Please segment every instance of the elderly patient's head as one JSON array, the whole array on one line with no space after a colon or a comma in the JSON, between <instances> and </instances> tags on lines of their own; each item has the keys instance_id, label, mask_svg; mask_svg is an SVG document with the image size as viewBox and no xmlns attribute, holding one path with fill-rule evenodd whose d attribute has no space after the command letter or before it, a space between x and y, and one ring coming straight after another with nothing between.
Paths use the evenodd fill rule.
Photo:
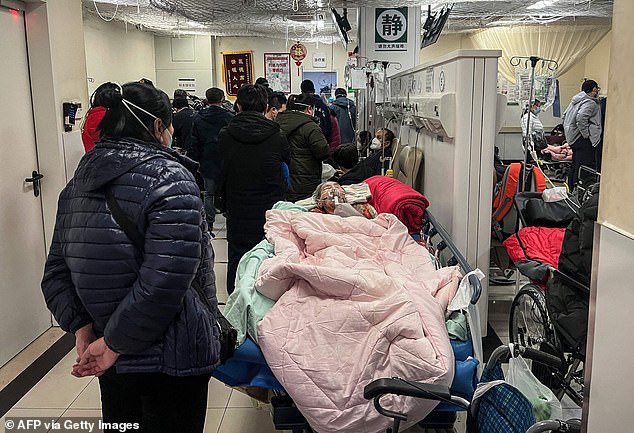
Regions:
<instances>
[{"instance_id":1,"label":"elderly patient's head","mask_svg":"<svg viewBox=\"0 0 634 433\"><path fill-rule=\"evenodd\" d=\"M318 186L313 195L313 197L318 207L327 213L331 214L334 213L335 207L335 198L337 198L340 203L346 202L345 190L336 182L324 182Z\"/></svg>"}]
</instances>

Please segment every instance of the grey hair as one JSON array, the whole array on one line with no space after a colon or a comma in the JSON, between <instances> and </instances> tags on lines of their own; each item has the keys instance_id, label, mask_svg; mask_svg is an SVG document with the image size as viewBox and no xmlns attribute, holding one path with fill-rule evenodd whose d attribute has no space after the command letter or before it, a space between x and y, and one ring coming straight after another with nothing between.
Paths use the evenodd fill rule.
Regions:
<instances>
[{"instance_id":1,"label":"grey hair","mask_svg":"<svg viewBox=\"0 0 634 433\"><path fill-rule=\"evenodd\" d=\"M313 200L315 203L319 203L323 186L328 182L323 182L319 184L315 190L312 196Z\"/></svg>"}]
</instances>

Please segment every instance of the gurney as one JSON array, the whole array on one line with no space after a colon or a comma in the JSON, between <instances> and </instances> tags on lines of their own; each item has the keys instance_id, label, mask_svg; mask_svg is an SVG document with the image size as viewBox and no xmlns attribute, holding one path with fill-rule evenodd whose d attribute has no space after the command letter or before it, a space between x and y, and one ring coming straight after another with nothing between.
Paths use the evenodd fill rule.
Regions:
<instances>
[{"instance_id":1,"label":"gurney","mask_svg":"<svg viewBox=\"0 0 634 433\"><path fill-rule=\"evenodd\" d=\"M259 347L250 339L246 339L244 343L238 347L234 356L214 372L214 377L230 386L242 388L250 395L271 403L275 427L279 430L290 430L294 432L311 431L309 426L269 367ZM480 297L481 291L480 281L441 225L435 220L432 214L426 211L420 232L411 236L428 247L442 264L450 266L458 265L468 280L472 292L470 309L471 315L470 327L479 335L479 319L476 305ZM477 384L479 362L482 358L481 342L479 336L465 341L452 340L451 345L455 358L455 373L451 389L456 394L470 399ZM439 428L452 426L456 411L463 409L447 404L441 404L423 421L425 426ZM271 399L261 397L266 394L249 392L253 387L270 390Z\"/></svg>"}]
</instances>

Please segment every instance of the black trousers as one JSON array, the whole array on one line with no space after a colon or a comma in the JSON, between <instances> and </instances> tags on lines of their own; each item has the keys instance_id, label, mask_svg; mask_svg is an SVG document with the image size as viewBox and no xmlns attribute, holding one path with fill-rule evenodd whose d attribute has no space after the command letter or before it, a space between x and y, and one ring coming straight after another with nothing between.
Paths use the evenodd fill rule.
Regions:
<instances>
[{"instance_id":1,"label":"black trousers","mask_svg":"<svg viewBox=\"0 0 634 433\"><path fill-rule=\"evenodd\" d=\"M227 290L229 295L235 290L235 280L239 262L243 255L252 249L260 241L253 243L239 243L228 241L228 254L227 277Z\"/></svg>"},{"instance_id":2,"label":"black trousers","mask_svg":"<svg viewBox=\"0 0 634 433\"><path fill-rule=\"evenodd\" d=\"M573 156L568 175L568 184L571 190L573 190L578 182L579 168L583 165L587 166L593 169L596 169L596 151L589 139L581 137L572 144ZM582 173L582 176L588 176L588 173Z\"/></svg>"},{"instance_id":3,"label":"black trousers","mask_svg":"<svg viewBox=\"0 0 634 433\"><path fill-rule=\"evenodd\" d=\"M203 433L207 408L208 386L211 374L185 377L175 377L157 373L141 373L119 374L112 368L99 378L104 423L139 423L141 429L132 431L144 433ZM104 429L105 433L120 432L116 429Z\"/></svg>"}]
</instances>

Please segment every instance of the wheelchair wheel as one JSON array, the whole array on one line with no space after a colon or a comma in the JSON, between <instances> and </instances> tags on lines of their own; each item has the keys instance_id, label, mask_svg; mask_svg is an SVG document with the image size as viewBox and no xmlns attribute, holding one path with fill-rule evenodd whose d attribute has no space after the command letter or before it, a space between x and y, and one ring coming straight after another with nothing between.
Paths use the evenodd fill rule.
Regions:
<instances>
[{"instance_id":1,"label":"wheelchair wheel","mask_svg":"<svg viewBox=\"0 0 634 433\"><path fill-rule=\"evenodd\" d=\"M513 300L510 314L509 333L510 342L545 352L558 357L562 357L562 353L551 321L547 313L546 300L542 291L537 285L529 284L521 289ZM550 367L533 362L531 370L538 380L557 394L561 390L560 376L562 372L556 371Z\"/></svg>"},{"instance_id":2,"label":"wheelchair wheel","mask_svg":"<svg viewBox=\"0 0 634 433\"><path fill-rule=\"evenodd\" d=\"M544 350L545 343L556 350L558 346L553 326L547 312L546 304L546 300L542 291L539 287L533 284L528 284L522 288L514 298L511 308L509 322L509 336L510 342L538 350Z\"/></svg>"}]
</instances>

